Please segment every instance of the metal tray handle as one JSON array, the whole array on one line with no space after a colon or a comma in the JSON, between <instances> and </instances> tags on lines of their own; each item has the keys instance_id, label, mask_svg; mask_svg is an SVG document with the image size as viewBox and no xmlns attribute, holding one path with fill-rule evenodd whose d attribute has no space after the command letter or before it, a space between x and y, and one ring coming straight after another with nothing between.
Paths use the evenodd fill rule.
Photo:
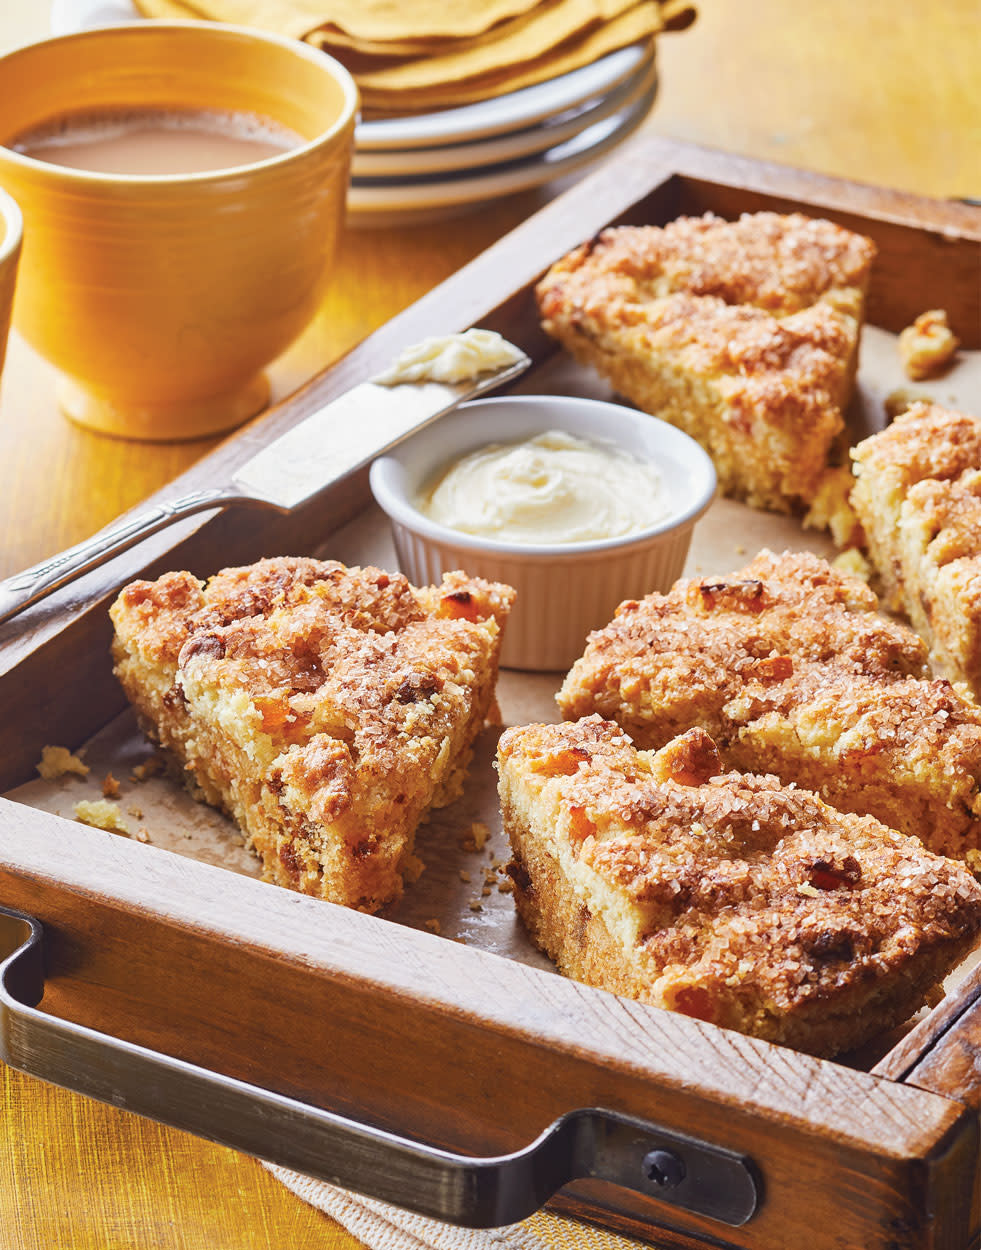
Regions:
<instances>
[{"instance_id":1,"label":"metal tray handle","mask_svg":"<svg viewBox=\"0 0 981 1250\"><path fill-rule=\"evenodd\" d=\"M10 1067L300 1172L448 1222L473 1227L495 1227L525 1219L566 1183L581 1178L601 1179L734 1227L746 1223L760 1207L761 1182L753 1162L744 1155L606 1109L575 1109L552 1123L533 1143L513 1153L495 1157L470 1157L437 1149L38 1011L44 988L43 927L32 916L0 906L0 1056Z\"/></svg>"}]
</instances>

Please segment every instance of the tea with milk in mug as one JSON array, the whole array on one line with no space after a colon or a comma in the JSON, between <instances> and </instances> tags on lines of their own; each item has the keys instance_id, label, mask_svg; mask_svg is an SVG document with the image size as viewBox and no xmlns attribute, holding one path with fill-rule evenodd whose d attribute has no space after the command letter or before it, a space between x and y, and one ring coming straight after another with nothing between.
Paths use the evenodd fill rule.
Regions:
<instances>
[{"instance_id":1,"label":"tea with milk in mug","mask_svg":"<svg viewBox=\"0 0 981 1250\"><path fill-rule=\"evenodd\" d=\"M280 155L306 142L299 135L270 119L252 114L228 111L165 109L116 109L65 116L25 132L8 144L11 149L34 159L89 172L129 175L182 175L229 169Z\"/></svg>"}]
</instances>

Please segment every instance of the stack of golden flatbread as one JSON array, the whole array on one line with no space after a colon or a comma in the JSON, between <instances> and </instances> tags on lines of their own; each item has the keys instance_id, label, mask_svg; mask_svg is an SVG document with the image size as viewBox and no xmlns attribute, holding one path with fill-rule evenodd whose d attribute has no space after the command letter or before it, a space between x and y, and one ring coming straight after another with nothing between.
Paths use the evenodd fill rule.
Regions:
<instances>
[{"instance_id":1,"label":"stack of golden flatbread","mask_svg":"<svg viewBox=\"0 0 981 1250\"><path fill-rule=\"evenodd\" d=\"M199 18L233 22L306 40L342 61L357 80L365 115L402 115L472 103L550 79L590 63L617 49L650 38L663 29L680 29L691 22L695 10L686 0L331 0L135 0L143 16L159 18Z\"/></svg>"}]
</instances>

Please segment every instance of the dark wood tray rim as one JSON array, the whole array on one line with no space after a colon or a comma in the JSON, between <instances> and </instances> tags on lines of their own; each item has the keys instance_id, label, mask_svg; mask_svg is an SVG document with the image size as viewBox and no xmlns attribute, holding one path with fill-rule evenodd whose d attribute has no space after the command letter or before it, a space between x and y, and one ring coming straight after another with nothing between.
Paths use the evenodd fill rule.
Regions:
<instances>
[{"instance_id":1,"label":"dark wood tray rim","mask_svg":"<svg viewBox=\"0 0 981 1250\"><path fill-rule=\"evenodd\" d=\"M961 1245L978 1227L976 1193L979 1081L970 1064L981 995L981 974L972 977L869 1074L795 1054L641 1005L372 917L361 916L0 800L0 901L35 914L52 933L46 1009L296 1095L454 1148L510 1149L573 1106L606 1105L747 1151L766 1176L767 1202L745 1233L726 1232L726 1244L766 1247L793 1244L805 1217L816 1247L838 1245L843 1227L863 1245ZM388 324L283 404L224 443L156 498L213 483L294 422L379 369L409 340L477 323L500 329L539 361L552 351L537 326L527 293L549 261L608 223L668 219L681 211L803 208L872 234L886 253L905 257L904 271L870 293L870 320L896 330L925 307L955 303L961 325L976 323L981 270L981 226L978 211L656 140L640 140ZM367 497L363 474L290 519L229 514L196 519L157 537L0 629L0 689L7 714L0 730L0 780L8 787L26 778L52 733L69 745L82 741L122 706L105 658L109 634L105 608L123 580L177 566L203 572L273 552L299 550L357 512ZM677 1245L723 1244L709 1223L666 1213L656 1202L620 1202L585 1183L563 1202L568 1208L638 1234L658 1222ZM302 1019L308 1034L298 1048L295 1028ZM810 1193L806 1217L799 1198L802 1186Z\"/></svg>"}]
</instances>

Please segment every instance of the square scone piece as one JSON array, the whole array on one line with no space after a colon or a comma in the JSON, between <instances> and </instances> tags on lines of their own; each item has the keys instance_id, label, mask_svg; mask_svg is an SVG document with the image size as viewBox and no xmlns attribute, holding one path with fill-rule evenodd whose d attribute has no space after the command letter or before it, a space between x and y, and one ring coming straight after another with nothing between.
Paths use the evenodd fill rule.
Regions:
<instances>
[{"instance_id":1,"label":"square scone piece","mask_svg":"<svg viewBox=\"0 0 981 1250\"><path fill-rule=\"evenodd\" d=\"M760 508L789 512L812 504L833 461L843 460L843 414L855 375L866 288L875 248L871 241L825 220L763 212L728 221L713 215L680 218L663 226L609 227L556 262L539 283L537 297L543 328L575 357L608 379L617 392L644 410L676 425L700 442L715 462L721 491Z\"/></svg>"},{"instance_id":2,"label":"square scone piece","mask_svg":"<svg viewBox=\"0 0 981 1250\"><path fill-rule=\"evenodd\" d=\"M976 698L981 698L981 418L934 404L918 403L899 416L888 428L862 441L852 452L856 477L850 500L865 534L868 554L890 608L904 612L929 645L934 668L952 680L967 683Z\"/></svg>"},{"instance_id":3,"label":"square scone piece","mask_svg":"<svg viewBox=\"0 0 981 1250\"><path fill-rule=\"evenodd\" d=\"M816 791L840 810L872 814L888 826L918 837L934 852L962 858L981 849L981 707L946 679L929 678L926 644L907 626L878 614L876 595L858 578L841 572L811 553L762 553L741 570L725 576L679 580L669 592L621 604L609 625L592 634L557 696L563 718L576 719L595 713L620 724L640 748L658 748L689 728L700 727L713 736L728 767L769 774Z\"/></svg>"},{"instance_id":4,"label":"square scone piece","mask_svg":"<svg viewBox=\"0 0 981 1250\"><path fill-rule=\"evenodd\" d=\"M869 817L840 813L811 791L785 786L774 776L725 772L711 737L698 729L679 736L657 753L638 751L618 726L594 716L573 724L518 726L501 735L499 759L501 810L514 857L510 869L518 911L533 940L572 978L764 1039L826 1057L851 1049L900 1023L938 994L941 980L971 948L981 926L981 888L965 868Z\"/></svg>"},{"instance_id":5,"label":"square scone piece","mask_svg":"<svg viewBox=\"0 0 981 1250\"><path fill-rule=\"evenodd\" d=\"M415 830L430 808L450 802L460 791L473 741L493 705L501 632L513 600L513 589L451 572L438 587L414 588L403 575L305 558L277 558L222 571L205 584L187 572L172 572L153 582L137 581L123 589L112 608L115 671L148 734L180 762L200 797L231 814L262 862L265 879L351 907L371 912L393 901L422 868L413 853Z\"/></svg>"}]
</instances>

